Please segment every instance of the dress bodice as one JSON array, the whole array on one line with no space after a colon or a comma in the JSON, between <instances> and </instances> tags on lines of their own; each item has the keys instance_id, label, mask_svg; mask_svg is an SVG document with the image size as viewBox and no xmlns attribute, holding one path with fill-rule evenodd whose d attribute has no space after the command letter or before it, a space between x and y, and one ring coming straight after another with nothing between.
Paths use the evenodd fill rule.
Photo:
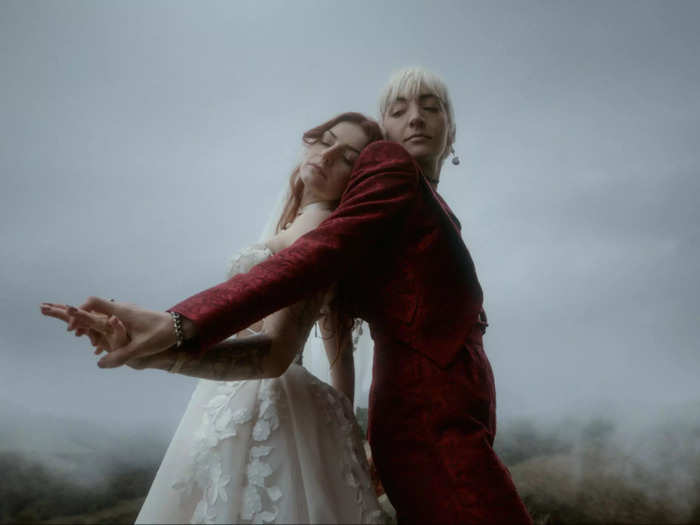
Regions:
<instances>
[{"instance_id":1,"label":"dress bodice","mask_svg":"<svg viewBox=\"0 0 700 525\"><path fill-rule=\"evenodd\" d=\"M258 264L274 254L265 244L259 244L253 244L239 251L231 257L229 264L229 268L226 275L230 278L238 274L245 273Z\"/></svg>"}]
</instances>

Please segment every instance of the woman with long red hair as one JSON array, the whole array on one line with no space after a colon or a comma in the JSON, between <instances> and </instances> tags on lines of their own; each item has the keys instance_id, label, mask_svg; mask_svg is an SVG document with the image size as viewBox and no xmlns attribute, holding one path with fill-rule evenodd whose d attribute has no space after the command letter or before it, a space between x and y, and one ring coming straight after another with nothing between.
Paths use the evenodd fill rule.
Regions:
<instances>
[{"instance_id":1,"label":"woman with long red hair","mask_svg":"<svg viewBox=\"0 0 700 525\"><path fill-rule=\"evenodd\" d=\"M383 522L364 452L363 437L353 415L354 373L351 320L342 314L333 287L272 314L200 356L174 350L127 363L134 369L153 368L201 378L169 447L137 519L137 523L229 523L242 521L296 523L356 523ZM366 145L382 138L378 124L359 113L344 113L302 134L304 147L301 163L291 173L288 193L273 231L260 243L244 248L233 257L228 277L244 273L319 225L335 209L350 177L355 160ZM41 312L67 321L69 314L86 323L76 333L87 332L99 352L122 347L129 337L121 320L61 305L44 304ZM329 363L332 387L312 375L303 365L302 351L313 324L317 319ZM261 346L261 340L268 351L251 356L250 345Z\"/></svg>"}]
</instances>

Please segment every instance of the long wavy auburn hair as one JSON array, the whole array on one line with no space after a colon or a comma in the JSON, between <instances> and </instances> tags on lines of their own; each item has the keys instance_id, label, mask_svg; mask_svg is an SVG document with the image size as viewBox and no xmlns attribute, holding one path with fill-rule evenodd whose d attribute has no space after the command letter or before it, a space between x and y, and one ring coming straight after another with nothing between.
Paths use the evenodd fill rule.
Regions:
<instances>
[{"instance_id":1,"label":"long wavy auburn hair","mask_svg":"<svg viewBox=\"0 0 700 525\"><path fill-rule=\"evenodd\" d=\"M358 124L364 131L368 139L368 144L383 139L383 135L380 127L377 122L357 112L346 112L340 114L324 123L305 132L302 137L303 143L309 145L316 143L322 137L325 132L341 122L350 122ZM344 312L342 301L338 296L331 301L329 315L324 317L318 322L324 324L324 328L331 332L331 336L337 336L336 343L336 353L333 360L330 364L331 368L336 364L348 342L347 337L352 343L352 335L350 331L354 324L353 318ZM288 196L276 226L276 232L281 231L289 222L293 221L299 210L304 190L304 184L299 176L300 166L297 166L290 175ZM345 335L342 342L339 337L339 333Z\"/></svg>"}]
</instances>

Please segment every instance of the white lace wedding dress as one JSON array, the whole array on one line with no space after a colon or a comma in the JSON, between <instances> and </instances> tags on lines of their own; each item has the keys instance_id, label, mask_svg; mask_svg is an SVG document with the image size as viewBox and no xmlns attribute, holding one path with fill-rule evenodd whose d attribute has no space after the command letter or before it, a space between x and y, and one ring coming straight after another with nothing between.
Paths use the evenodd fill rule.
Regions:
<instances>
[{"instance_id":1,"label":"white lace wedding dress","mask_svg":"<svg viewBox=\"0 0 700 525\"><path fill-rule=\"evenodd\" d=\"M164 458L136 521L142 523L384 523L371 482L360 429L355 420L350 401L345 396L317 378L295 361L280 378L224 382L200 380ZM234 258L229 275L245 272L272 254L264 245L252 245Z\"/></svg>"}]
</instances>

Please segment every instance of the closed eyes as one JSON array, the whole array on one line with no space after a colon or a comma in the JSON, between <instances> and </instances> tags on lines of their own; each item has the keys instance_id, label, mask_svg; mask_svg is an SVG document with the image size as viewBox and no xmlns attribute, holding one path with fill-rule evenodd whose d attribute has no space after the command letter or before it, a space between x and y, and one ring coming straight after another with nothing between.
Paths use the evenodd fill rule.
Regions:
<instances>
[{"instance_id":1,"label":"closed eyes","mask_svg":"<svg viewBox=\"0 0 700 525\"><path fill-rule=\"evenodd\" d=\"M343 148L344 149L342 159L348 166L352 167L358 156L358 153L354 149L347 145L344 145ZM337 139L331 131L325 131L319 140L319 143L327 147L332 147L337 144Z\"/></svg>"},{"instance_id":2,"label":"closed eyes","mask_svg":"<svg viewBox=\"0 0 700 525\"><path fill-rule=\"evenodd\" d=\"M421 109L432 113L437 113L441 111L441 107L434 105L426 105L421 107ZM399 108L389 112L389 115L394 118L397 118L404 114L407 108Z\"/></svg>"}]
</instances>

